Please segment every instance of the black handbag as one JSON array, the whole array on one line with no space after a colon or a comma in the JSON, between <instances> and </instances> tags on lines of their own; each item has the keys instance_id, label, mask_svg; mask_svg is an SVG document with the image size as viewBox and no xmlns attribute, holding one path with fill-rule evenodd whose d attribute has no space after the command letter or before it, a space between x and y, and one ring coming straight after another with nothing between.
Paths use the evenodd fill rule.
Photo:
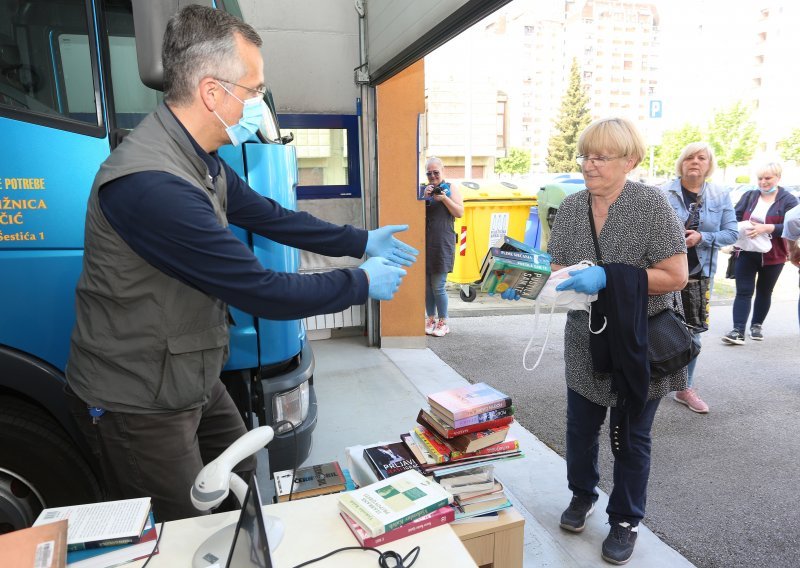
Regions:
<instances>
[{"instance_id":1,"label":"black handbag","mask_svg":"<svg viewBox=\"0 0 800 568\"><path fill-rule=\"evenodd\" d=\"M738 250L734 250L730 255L728 261L725 276L726 279L735 279L735 267L736 261L738 257Z\"/></svg>"},{"instance_id":2,"label":"black handbag","mask_svg":"<svg viewBox=\"0 0 800 568\"><path fill-rule=\"evenodd\" d=\"M650 367L651 379L657 379L674 373L686 366L699 355L700 349L699 337L690 331L685 321L676 310L668 308L648 318L648 356Z\"/></svg>"},{"instance_id":3,"label":"black handbag","mask_svg":"<svg viewBox=\"0 0 800 568\"><path fill-rule=\"evenodd\" d=\"M678 311L677 298L673 295L674 309L667 308L660 312L648 318L648 357L650 368L651 380L661 378L676 372L687 365L699 355L700 349L700 342L699 337L690 332L683 317ZM593 240L598 266L603 263L595 228L591 207L591 198L589 198L589 219L591 235Z\"/></svg>"}]
</instances>

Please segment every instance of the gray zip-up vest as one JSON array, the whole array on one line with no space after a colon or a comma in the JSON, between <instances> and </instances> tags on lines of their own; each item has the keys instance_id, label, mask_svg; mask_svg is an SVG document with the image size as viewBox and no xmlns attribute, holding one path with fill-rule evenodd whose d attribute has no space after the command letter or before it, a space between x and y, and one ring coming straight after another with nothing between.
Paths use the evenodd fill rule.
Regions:
<instances>
[{"instance_id":1,"label":"gray zip-up vest","mask_svg":"<svg viewBox=\"0 0 800 568\"><path fill-rule=\"evenodd\" d=\"M99 188L117 178L142 171L163 171L184 179L210 200L220 224L226 226L227 187L224 168L213 183L204 160L198 156L186 133L170 111L163 104L130 134L102 165L94 181L87 207L83 268L76 290L76 323L72 334L67 379L74 392L85 402L108 410L135 413L165 412L196 407L204 403L228 356L228 313L226 304L165 274L145 261L123 241L104 216L99 203Z\"/></svg>"}]
</instances>

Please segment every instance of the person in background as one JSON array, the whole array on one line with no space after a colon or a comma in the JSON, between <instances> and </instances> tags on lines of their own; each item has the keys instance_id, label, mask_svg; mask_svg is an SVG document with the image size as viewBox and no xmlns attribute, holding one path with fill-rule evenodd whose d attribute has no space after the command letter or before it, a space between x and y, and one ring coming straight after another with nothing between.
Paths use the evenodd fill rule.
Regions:
<instances>
[{"instance_id":1,"label":"person in background","mask_svg":"<svg viewBox=\"0 0 800 568\"><path fill-rule=\"evenodd\" d=\"M786 213L784 220L784 227L782 237L787 240L788 256L789 262L800 269L800 204ZM800 297L798 300L798 322L800 325Z\"/></svg>"},{"instance_id":2,"label":"person in background","mask_svg":"<svg viewBox=\"0 0 800 568\"><path fill-rule=\"evenodd\" d=\"M714 172L716 165L713 149L705 142L689 143L682 151L675 165L676 179L662 186L668 202L684 225L689 275L690 279L708 278L709 292L713 292L713 282L717 267L717 254L720 247L733 244L738 237L737 222L729 194L724 188L706 181ZM688 364L688 375L687 388L674 393L674 399L696 413L708 413L709 407L697 394L693 386L694 373L698 357ZM699 340L701 334L693 331Z\"/></svg>"},{"instance_id":3,"label":"person in background","mask_svg":"<svg viewBox=\"0 0 800 568\"><path fill-rule=\"evenodd\" d=\"M635 126L624 118L606 118L595 121L578 137L578 156L587 189L567 196L558 210L548 245L553 271L587 260L604 264L570 272L571 277L556 288L589 295L599 294L590 314L581 310L569 310L565 329L564 350L567 397L566 461L568 486L574 497L561 517L560 527L571 532L582 533L598 498L599 469L598 460L600 428L610 411L611 446L614 453L613 487L606 510L611 527L600 552L603 559L612 564L625 564L632 556L638 533L638 525L644 516L651 459L651 429L660 400L670 392L686 389L686 369L651 381L647 356L646 317L680 305L676 294L687 282L686 246L683 227L659 189L626 179L645 156L645 143ZM606 332L590 335L590 316L595 331L602 300L608 325L626 333ZM628 370L623 378L603 365L612 352Z\"/></svg>"},{"instance_id":4,"label":"person in background","mask_svg":"<svg viewBox=\"0 0 800 568\"><path fill-rule=\"evenodd\" d=\"M453 270L457 237L454 228L454 219L462 217L464 213L463 199L457 185L447 183L443 177L443 163L439 158L431 157L426 162L427 185L424 186L423 195L426 205L426 261L425 284L425 307L426 311L425 330L427 335L442 337L450 331L447 322L448 298L445 286L447 274Z\"/></svg>"},{"instance_id":5,"label":"person in background","mask_svg":"<svg viewBox=\"0 0 800 568\"><path fill-rule=\"evenodd\" d=\"M750 338L757 341L763 340L763 323L770 309L772 293L788 256L786 242L782 239L784 215L799 203L796 197L778 185L783 171L780 164L771 161L757 169L758 188L747 192L741 197L735 207L737 221L750 221L751 225L746 234L750 239L762 234L770 235L772 247L767 253L740 250L736 251L735 277L736 293L733 305L733 329L722 338L723 342L732 345L743 345L745 341L745 330L750 315L752 298L755 291L750 324Z\"/></svg>"},{"instance_id":6,"label":"person in background","mask_svg":"<svg viewBox=\"0 0 800 568\"><path fill-rule=\"evenodd\" d=\"M406 271L399 266L414 263L416 251L393 236L406 226L391 226L369 231L327 223L303 212L291 211L253 191L216 152L222 145L256 141L264 119L264 65L257 31L224 11L188 4L169 20L163 39L164 102L121 142L99 169L87 205L83 267L76 290L76 321L72 333L65 388L72 415L101 467L109 500L150 496L157 521L168 521L197 515L188 491L201 469L247 432L243 419L219 377L229 352L229 304L260 318L283 320L335 312L372 299L391 300ZM371 257L358 268L309 275L276 273L263 267L250 249L232 233L229 223L283 244L333 256ZM256 462L251 456L235 469L248 477Z\"/></svg>"}]
</instances>

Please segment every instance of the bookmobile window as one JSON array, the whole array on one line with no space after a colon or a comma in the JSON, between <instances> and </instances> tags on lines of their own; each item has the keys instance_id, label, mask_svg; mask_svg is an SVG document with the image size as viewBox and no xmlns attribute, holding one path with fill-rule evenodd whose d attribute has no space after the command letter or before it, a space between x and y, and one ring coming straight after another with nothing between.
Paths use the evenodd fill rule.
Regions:
<instances>
[{"instance_id":1,"label":"bookmobile window","mask_svg":"<svg viewBox=\"0 0 800 568\"><path fill-rule=\"evenodd\" d=\"M292 133L295 139L289 144L297 147L298 175L297 199L361 198L357 121L357 115L347 115L281 114L279 118L282 134Z\"/></svg>"}]
</instances>

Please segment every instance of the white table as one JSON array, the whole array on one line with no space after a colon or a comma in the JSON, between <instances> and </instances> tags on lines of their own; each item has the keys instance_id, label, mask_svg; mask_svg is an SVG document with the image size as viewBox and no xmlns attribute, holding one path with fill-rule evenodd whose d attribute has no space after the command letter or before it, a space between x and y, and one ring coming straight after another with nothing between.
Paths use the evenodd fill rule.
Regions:
<instances>
[{"instance_id":1,"label":"white table","mask_svg":"<svg viewBox=\"0 0 800 568\"><path fill-rule=\"evenodd\" d=\"M284 522L285 534L273 557L277 568L289 568L338 548L349 546L358 546L358 542L338 514L337 495L333 494L291 502L263 506L264 513L280 518ZM174 568L189 567L196 548L208 537L219 529L237 521L239 512L229 512L180 520L166 523L158 554L153 557L147 568ZM383 551L392 550L404 556L415 546L422 548L414 568L440 568L444 566L462 568L473 568L478 567L459 538L449 525L443 525L379 547ZM311 567L374 568L378 567L378 556L375 552L357 550L342 552L322 561L312 564ZM142 560L129 566L142 566Z\"/></svg>"}]
</instances>

